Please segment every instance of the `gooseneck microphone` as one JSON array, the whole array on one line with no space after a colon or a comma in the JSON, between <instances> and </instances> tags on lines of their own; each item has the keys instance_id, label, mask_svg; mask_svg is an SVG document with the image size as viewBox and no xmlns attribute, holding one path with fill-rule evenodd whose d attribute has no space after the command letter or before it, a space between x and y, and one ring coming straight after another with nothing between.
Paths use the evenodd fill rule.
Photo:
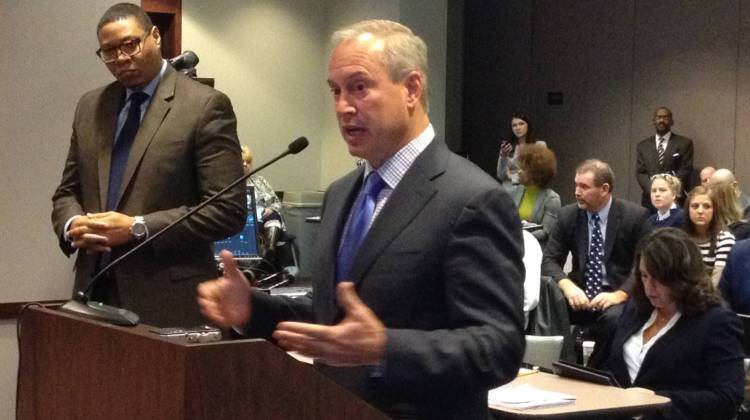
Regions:
<instances>
[{"instance_id":1,"label":"gooseneck microphone","mask_svg":"<svg viewBox=\"0 0 750 420\"><path fill-rule=\"evenodd\" d=\"M187 50L181 54L177 56L167 60L176 70L180 70L189 69L195 67L199 62L199 57L193 51Z\"/></svg>"},{"instance_id":2,"label":"gooseneck microphone","mask_svg":"<svg viewBox=\"0 0 750 420\"><path fill-rule=\"evenodd\" d=\"M288 145L287 150L250 172L240 177L210 197L194 207L189 211L162 229L135 246L119 257L112 261L96 274L92 278L85 289L76 291L74 298L61 306L60 310L81 316L118 325L137 325L139 321L139 316L131 311L90 300L90 293L94 285L108 272L122 261L156 239L224 194L256 173L290 154L297 154L306 148L309 144L308 140L304 137L299 137Z\"/></svg>"}]
</instances>

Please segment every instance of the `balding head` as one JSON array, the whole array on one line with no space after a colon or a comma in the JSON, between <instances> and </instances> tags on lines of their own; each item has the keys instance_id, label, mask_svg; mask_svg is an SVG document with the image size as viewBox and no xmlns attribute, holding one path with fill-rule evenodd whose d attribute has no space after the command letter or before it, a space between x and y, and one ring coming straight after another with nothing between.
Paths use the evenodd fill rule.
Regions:
<instances>
[{"instance_id":1,"label":"balding head","mask_svg":"<svg viewBox=\"0 0 750 420\"><path fill-rule=\"evenodd\" d=\"M720 169L716 170L709 180L712 185L721 183L728 184L735 183L736 181L734 174L730 170L725 168Z\"/></svg>"},{"instance_id":2,"label":"balding head","mask_svg":"<svg viewBox=\"0 0 750 420\"><path fill-rule=\"evenodd\" d=\"M715 167L709 165L705 167L701 170L699 175L701 182L702 185L706 186L710 183L711 178L716 171Z\"/></svg>"},{"instance_id":3,"label":"balding head","mask_svg":"<svg viewBox=\"0 0 750 420\"><path fill-rule=\"evenodd\" d=\"M715 171L715 173L711 176L709 185L711 186L728 185L733 187L738 197L740 195L741 191L734 175L730 169L722 168Z\"/></svg>"}]
</instances>

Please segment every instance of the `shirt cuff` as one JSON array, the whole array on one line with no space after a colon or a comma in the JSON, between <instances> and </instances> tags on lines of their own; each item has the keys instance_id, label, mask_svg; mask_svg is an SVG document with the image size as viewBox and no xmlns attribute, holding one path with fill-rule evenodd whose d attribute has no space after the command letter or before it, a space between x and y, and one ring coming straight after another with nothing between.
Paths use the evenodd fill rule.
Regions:
<instances>
[{"instance_id":1,"label":"shirt cuff","mask_svg":"<svg viewBox=\"0 0 750 420\"><path fill-rule=\"evenodd\" d=\"M82 215L75 215L68 219L64 226L63 237L65 241L73 243L70 237L68 232L71 224L77 218L82 217Z\"/></svg>"}]
</instances>

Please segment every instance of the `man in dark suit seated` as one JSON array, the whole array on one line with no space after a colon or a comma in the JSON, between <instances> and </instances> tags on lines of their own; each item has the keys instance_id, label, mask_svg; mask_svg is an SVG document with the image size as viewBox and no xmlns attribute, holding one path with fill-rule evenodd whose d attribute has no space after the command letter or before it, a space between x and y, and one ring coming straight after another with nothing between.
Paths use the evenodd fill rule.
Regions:
<instances>
[{"instance_id":1,"label":"man in dark suit seated","mask_svg":"<svg viewBox=\"0 0 750 420\"><path fill-rule=\"evenodd\" d=\"M437 138L427 115L426 44L405 26L389 21L364 21L334 33L334 49L329 63L328 79L342 136L351 154L366 160L362 166L330 185L324 200L313 278L313 298L286 299L252 290L234 265L229 252L221 253L226 267L224 277L198 288L204 312L221 325L240 327L247 336L272 337L283 347L315 358L318 369L390 415L401 418L488 418L487 391L514 378L520 365L524 345L523 326L523 276L521 223L512 200L497 182L467 160L449 151L442 139Z\"/></svg>"},{"instance_id":2,"label":"man in dark suit seated","mask_svg":"<svg viewBox=\"0 0 750 420\"><path fill-rule=\"evenodd\" d=\"M621 304L627 300L633 286L631 273L635 248L640 239L652 229L647 221L648 213L644 208L612 196L614 175L608 163L597 160L586 160L577 167L575 178L575 194L577 203L564 206L558 214L558 219L544 251L542 274L552 277L557 283L569 303L571 324L593 325L592 335L599 337L612 327L621 311ZM572 253L572 271L566 275L562 268L569 252Z\"/></svg>"},{"instance_id":3,"label":"man in dark suit seated","mask_svg":"<svg viewBox=\"0 0 750 420\"><path fill-rule=\"evenodd\" d=\"M691 175L693 167L693 143L691 139L672 133L671 128L674 123L671 110L665 107L658 107L654 113L653 122L656 134L643 140L637 145L637 155L636 172L637 180L643 192L642 197L642 205L655 214L656 210L651 203L650 193L651 185L651 176L660 173L667 173L678 177L686 190L690 188ZM680 194L684 197L687 194Z\"/></svg>"}]
</instances>

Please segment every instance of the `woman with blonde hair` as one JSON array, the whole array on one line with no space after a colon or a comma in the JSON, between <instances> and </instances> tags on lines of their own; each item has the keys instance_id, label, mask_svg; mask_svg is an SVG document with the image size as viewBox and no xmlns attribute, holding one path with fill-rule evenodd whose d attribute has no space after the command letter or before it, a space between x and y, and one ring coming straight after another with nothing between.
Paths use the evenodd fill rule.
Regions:
<instances>
[{"instance_id":1,"label":"woman with blonde hair","mask_svg":"<svg viewBox=\"0 0 750 420\"><path fill-rule=\"evenodd\" d=\"M743 212L734 188L731 184L719 183L710 185L709 189L717 204L715 212L720 219L730 232L734 235L736 240L742 240L750 237L750 224L742 218Z\"/></svg>"},{"instance_id":2,"label":"woman with blonde hair","mask_svg":"<svg viewBox=\"0 0 750 420\"><path fill-rule=\"evenodd\" d=\"M654 228L669 227L682 227L684 216L684 210L676 205L676 200L680 195L680 191L682 191L682 185L680 179L670 174L656 174L651 177L651 201L657 212L650 216L648 220Z\"/></svg>"}]
</instances>

